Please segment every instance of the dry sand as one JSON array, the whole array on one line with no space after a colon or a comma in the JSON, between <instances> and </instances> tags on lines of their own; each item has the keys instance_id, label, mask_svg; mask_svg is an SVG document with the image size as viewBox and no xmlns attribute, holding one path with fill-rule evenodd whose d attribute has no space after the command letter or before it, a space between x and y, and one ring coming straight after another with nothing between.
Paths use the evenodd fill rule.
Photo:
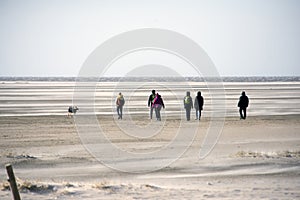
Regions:
<instances>
[{"instance_id":1,"label":"dry sand","mask_svg":"<svg viewBox=\"0 0 300 200\"><path fill-rule=\"evenodd\" d=\"M198 133L192 145L181 158L167 167L151 173L137 174L122 173L102 165L85 150L78 136L73 119L65 116L15 117L0 117L0 164L1 168L0 175L0 200L12 199L6 180L5 164L12 163L20 186L22 199L130 199L300 199L300 116L296 115L286 116L269 116L249 117L246 121L231 117L226 118L225 124L220 138L216 146L209 156L200 161L198 156L202 141L209 124L209 120L204 118L200 123ZM113 142L134 148L142 144L145 149L149 146L170 140L175 132L172 128L178 125L179 119L167 119L165 126L170 128L166 130L164 135L157 136L148 141L138 141L127 136L121 135L117 130L111 117L98 117L105 126L105 131ZM183 129L189 134L189 126L197 124L196 120L189 122L183 122ZM136 119L138 123L144 123L143 119ZM122 123L126 125L127 120L126 116ZM130 166L132 161L124 159Z\"/></svg>"}]
</instances>

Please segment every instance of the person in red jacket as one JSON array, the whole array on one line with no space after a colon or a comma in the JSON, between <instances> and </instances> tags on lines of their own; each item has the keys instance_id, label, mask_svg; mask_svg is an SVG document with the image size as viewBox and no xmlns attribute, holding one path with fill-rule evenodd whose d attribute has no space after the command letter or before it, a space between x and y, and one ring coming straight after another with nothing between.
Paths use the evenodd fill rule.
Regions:
<instances>
[{"instance_id":1,"label":"person in red jacket","mask_svg":"<svg viewBox=\"0 0 300 200\"><path fill-rule=\"evenodd\" d=\"M162 96L157 93L153 101L153 105L152 105L155 110L156 117L158 121L161 121L161 117L160 113L162 106L164 110L165 106L162 98L160 97Z\"/></svg>"}]
</instances>

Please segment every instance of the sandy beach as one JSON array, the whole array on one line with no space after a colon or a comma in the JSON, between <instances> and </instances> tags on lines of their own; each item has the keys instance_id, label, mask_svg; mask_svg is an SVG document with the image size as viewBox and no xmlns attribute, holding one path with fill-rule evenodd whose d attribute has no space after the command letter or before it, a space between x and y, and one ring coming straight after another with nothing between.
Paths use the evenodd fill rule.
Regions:
<instances>
[{"instance_id":1,"label":"sandy beach","mask_svg":"<svg viewBox=\"0 0 300 200\"><path fill-rule=\"evenodd\" d=\"M148 119L147 97L154 83L132 82L125 82L120 85L126 100L123 120L117 120L114 104L115 94L119 91L117 82L100 82L95 91L95 118L107 140L93 140L101 133L93 130L95 135L88 134L94 125L89 114L85 112L85 107L79 105L79 111L75 117L67 117L67 107L72 104L72 96L75 82L19 81L5 81L0 85L0 167L0 199L6 200L11 199L5 167L9 163L13 164L22 199L42 200L47 199L249 199L300 199L300 107L300 82L224 82L224 91L226 102L226 110L224 126L220 131L220 137L210 154L203 159L199 158L203 142L211 129L215 128L211 121L214 108L210 91L203 82L169 82L155 83L165 102L166 108L162 113L162 122ZM203 117L200 122L194 119L195 112L193 110L190 123L185 120L182 100L186 90L191 90L192 96L200 89L205 99ZM246 90L250 98L247 120L240 120L236 104L241 90ZM99 145L98 152L92 152L87 148L89 143ZM122 149L127 155L119 154L118 149ZM178 140L174 140L178 134L179 129L181 134ZM80 127L77 119L82 119ZM128 170L135 173L120 172ZM82 128L84 133L78 133ZM171 153L165 154L166 149ZM153 152L158 154L151 156Z\"/></svg>"},{"instance_id":2,"label":"sandy beach","mask_svg":"<svg viewBox=\"0 0 300 200\"><path fill-rule=\"evenodd\" d=\"M200 146L210 121L204 118L199 124L195 121L182 123L188 135L190 125L195 124L199 125L197 136L189 149L185 152L183 156L166 168L150 173L138 174L122 173L104 166L89 154L83 146L77 134L73 118L61 116L0 117L0 164L3 168L0 172L1 181L0 188L0 199L11 199L11 195L6 182L5 164L12 163L21 188L21 196L25 199L296 199L300 198L300 134L300 118L297 114L287 116L251 116L246 120L241 120L237 117L227 117L224 126L221 136L216 146L209 156L200 161L198 157ZM97 117L110 127L107 132L115 143L137 147L141 143L145 148L173 137L173 130L166 131L162 138L153 138L150 142L146 141L139 142L126 136L114 138L119 133L114 129L115 123L112 117ZM166 120L165 126L173 127L178 124L179 119ZM132 161L124 159L130 165ZM126 124L126 116L123 122Z\"/></svg>"}]
</instances>

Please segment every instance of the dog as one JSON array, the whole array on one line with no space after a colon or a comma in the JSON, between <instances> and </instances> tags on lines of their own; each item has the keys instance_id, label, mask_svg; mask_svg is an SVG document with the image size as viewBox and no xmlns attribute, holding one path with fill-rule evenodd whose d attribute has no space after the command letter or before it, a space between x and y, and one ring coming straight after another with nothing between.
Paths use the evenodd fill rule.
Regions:
<instances>
[{"instance_id":1,"label":"dog","mask_svg":"<svg viewBox=\"0 0 300 200\"><path fill-rule=\"evenodd\" d=\"M79 109L77 106L69 106L68 111L68 116L72 116L72 114L74 114L74 116Z\"/></svg>"}]
</instances>

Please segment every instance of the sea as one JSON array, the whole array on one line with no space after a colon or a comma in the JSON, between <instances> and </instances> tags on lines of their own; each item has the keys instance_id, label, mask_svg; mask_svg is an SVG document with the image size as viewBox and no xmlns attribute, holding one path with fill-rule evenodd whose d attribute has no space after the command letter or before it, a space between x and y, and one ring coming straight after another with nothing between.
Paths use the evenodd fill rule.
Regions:
<instances>
[{"instance_id":1,"label":"sea","mask_svg":"<svg viewBox=\"0 0 300 200\"><path fill-rule=\"evenodd\" d=\"M169 77L106 77L98 78L96 82L94 78L83 80L88 84L92 83L94 87L92 91L87 88L92 94L93 102L88 105L81 104L76 105L79 97L75 95L83 81L79 80L75 77L0 77L0 116L34 116L57 115L67 115L68 107L74 105L79 107L78 115L90 114L103 115L112 115L116 113L115 99L120 92L124 95L125 100L124 113L124 117L129 116L141 116L148 117L149 110L148 103L148 98L153 89L161 95L164 101L165 107L162 114L169 117L179 117L184 112L183 101L187 91L190 91L193 98L194 99L198 91L201 91L204 101L202 116L207 117L211 116L217 110L227 116L239 116L237 104L242 91L245 91L250 101L247 116L290 115L300 115L300 77L294 76L288 77L232 77L212 78L187 77L183 78ZM196 114L193 109L192 114ZM85 89L81 87L81 91Z\"/></svg>"}]
</instances>

